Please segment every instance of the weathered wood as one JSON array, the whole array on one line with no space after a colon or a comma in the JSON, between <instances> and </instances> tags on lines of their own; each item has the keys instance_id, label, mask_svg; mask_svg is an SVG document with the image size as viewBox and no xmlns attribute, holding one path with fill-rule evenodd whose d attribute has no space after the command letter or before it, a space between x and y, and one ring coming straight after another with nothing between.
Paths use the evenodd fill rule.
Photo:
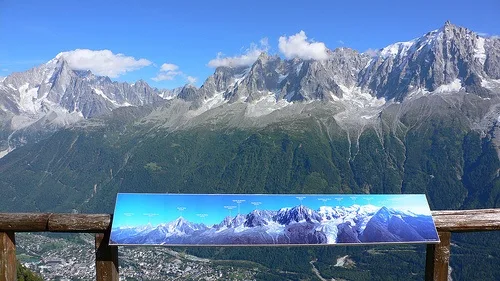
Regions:
<instances>
[{"instance_id":1,"label":"weathered wood","mask_svg":"<svg viewBox=\"0 0 500 281\"><path fill-rule=\"evenodd\" d=\"M107 214L52 214L49 219L48 224L48 231L53 232L76 232L95 233L99 233L104 232L110 227L111 221L111 215Z\"/></svg>"},{"instance_id":2,"label":"weathered wood","mask_svg":"<svg viewBox=\"0 0 500 281\"><path fill-rule=\"evenodd\" d=\"M48 219L51 214L45 213L38 214L36 213L0 213L0 231L11 231L15 232L36 231L46 231L47 227Z\"/></svg>"},{"instance_id":3,"label":"weathered wood","mask_svg":"<svg viewBox=\"0 0 500 281\"><path fill-rule=\"evenodd\" d=\"M12 281L17 280L16 269L16 265L17 265L16 261L15 240L15 236L14 232L0 232L0 281Z\"/></svg>"},{"instance_id":4,"label":"weathered wood","mask_svg":"<svg viewBox=\"0 0 500 281\"><path fill-rule=\"evenodd\" d=\"M98 233L95 235L96 257L96 273L97 281L119 281L118 260L118 248L115 246L108 246L109 242L110 230L105 233Z\"/></svg>"},{"instance_id":5,"label":"weathered wood","mask_svg":"<svg viewBox=\"0 0 500 281\"><path fill-rule=\"evenodd\" d=\"M74 232L97 233L106 231L110 227L111 221L111 215L107 214L61 214L43 213L39 214L33 213L0 213L0 231L29 232Z\"/></svg>"},{"instance_id":6,"label":"weathered wood","mask_svg":"<svg viewBox=\"0 0 500 281\"><path fill-rule=\"evenodd\" d=\"M432 214L437 230L445 232L468 232L483 231L500 230L500 209L477 209L475 210L460 210L438 211L432 211Z\"/></svg>"},{"instance_id":7,"label":"weathered wood","mask_svg":"<svg viewBox=\"0 0 500 281\"><path fill-rule=\"evenodd\" d=\"M439 232L440 244L427 244L426 260L425 279L427 281L448 281L448 272L450 256L450 244L451 232Z\"/></svg>"}]
</instances>

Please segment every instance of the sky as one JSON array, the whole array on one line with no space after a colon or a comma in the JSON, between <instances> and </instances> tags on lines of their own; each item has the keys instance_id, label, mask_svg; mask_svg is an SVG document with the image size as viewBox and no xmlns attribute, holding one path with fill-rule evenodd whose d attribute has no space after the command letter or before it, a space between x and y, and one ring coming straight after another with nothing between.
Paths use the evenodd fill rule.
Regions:
<instances>
[{"instance_id":1,"label":"sky","mask_svg":"<svg viewBox=\"0 0 500 281\"><path fill-rule=\"evenodd\" d=\"M279 55L284 58L310 58L321 59L327 48L349 47L361 52L381 48L399 41L407 41L439 28L448 20L454 24L466 27L485 36L500 36L500 0L454 1L425 0L413 1L365 0L349 1L263 1L259 0L249 1L138 1L52 0L48 1L30 0L0 0L0 78L13 72L24 71L48 61L61 53L73 69L89 69L96 74L110 76L113 80L132 82L142 79L156 88L173 88L189 83L200 86L207 77L213 73L216 66L227 65L250 65L262 51Z\"/></svg>"},{"instance_id":2,"label":"sky","mask_svg":"<svg viewBox=\"0 0 500 281\"><path fill-rule=\"evenodd\" d=\"M322 206L332 206L373 205L379 207L385 207L411 211L418 214L431 215L425 195L414 194L396 195L314 195L307 194L295 195L204 195L182 194L156 194L122 193L117 195L113 221L113 228L118 228L124 226L141 226L149 223L154 226L173 221L181 216L188 221L196 223L203 223L210 226L219 223L227 216L233 217L239 214L245 215L256 209L277 211L282 208L290 208L301 205L317 211Z\"/></svg>"}]
</instances>

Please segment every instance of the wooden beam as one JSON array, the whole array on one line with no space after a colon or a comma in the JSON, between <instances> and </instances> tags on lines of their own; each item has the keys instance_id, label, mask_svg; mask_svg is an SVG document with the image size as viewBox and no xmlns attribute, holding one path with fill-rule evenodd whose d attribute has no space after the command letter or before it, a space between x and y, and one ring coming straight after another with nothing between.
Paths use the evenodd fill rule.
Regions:
<instances>
[{"instance_id":1,"label":"wooden beam","mask_svg":"<svg viewBox=\"0 0 500 281\"><path fill-rule=\"evenodd\" d=\"M439 232L440 244L428 244L427 247L426 257L425 280L428 281L448 281L448 271L450 255L450 244L451 232Z\"/></svg>"},{"instance_id":2,"label":"wooden beam","mask_svg":"<svg viewBox=\"0 0 500 281\"><path fill-rule=\"evenodd\" d=\"M16 268L17 264L16 260L15 237L14 232L0 232L0 281L13 281L17 280L17 273Z\"/></svg>"},{"instance_id":3,"label":"wooden beam","mask_svg":"<svg viewBox=\"0 0 500 281\"><path fill-rule=\"evenodd\" d=\"M74 232L97 233L101 233L106 231L110 228L111 222L111 215L107 214L51 214L48 221L48 231L53 232Z\"/></svg>"},{"instance_id":4,"label":"wooden beam","mask_svg":"<svg viewBox=\"0 0 500 281\"><path fill-rule=\"evenodd\" d=\"M0 213L0 231L26 232L27 231L47 231L47 225L49 217L52 214L46 213Z\"/></svg>"},{"instance_id":5,"label":"wooden beam","mask_svg":"<svg viewBox=\"0 0 500 281\"><path fill-rule=\"evenodd\" d=\"M436 211L432 211L432 214L437 230L445 232L468 232L483 231L500 230L500 209L476 209L474 210L458 210Z\"/></svg>"},{"instance_id":6,"label":"wooden beam","mask_svg":"<svg viewBox=\"0 0 500 281\"><path fill-rule=\"evenodd\" d=\"M111 222L111 215L107 214L77 214L35 213L0 213L0 231L27 232L74 232L97 233L105 232L110 226Z\"/></svg>"},{"instance_id":7,"label":"wooden beam","mask_svg":"<svg viewBox=\"0 0 500 281\"><path fill-rule=\"evenodd\" d=\"M118 248L115 246L109 246L110 231L106 231L105 233L97 233L95 236L96 258L96 281L119 281L118 260Z\"/></svg>"}]
</instances>

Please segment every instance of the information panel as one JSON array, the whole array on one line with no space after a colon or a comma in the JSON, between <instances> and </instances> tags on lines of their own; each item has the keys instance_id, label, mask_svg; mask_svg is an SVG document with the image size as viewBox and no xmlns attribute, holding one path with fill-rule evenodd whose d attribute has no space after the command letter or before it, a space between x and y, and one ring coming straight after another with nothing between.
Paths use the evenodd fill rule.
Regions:
<instances>
[{"instance_id":1,"label":"information panel","mask_svg":"<svg viewBox=\"0 0 500 281\"><path fill-rule=\"evenodd\" d=\"M318 245L417 243L438 243L439 239L425 195L416 194L408 195L320 195L300 194L296 195L202 194L159 194L119 193L117 197L111 232L110 245L183 245L216 245L220 246L243 245Z\"/></svg>"}]
</instances>

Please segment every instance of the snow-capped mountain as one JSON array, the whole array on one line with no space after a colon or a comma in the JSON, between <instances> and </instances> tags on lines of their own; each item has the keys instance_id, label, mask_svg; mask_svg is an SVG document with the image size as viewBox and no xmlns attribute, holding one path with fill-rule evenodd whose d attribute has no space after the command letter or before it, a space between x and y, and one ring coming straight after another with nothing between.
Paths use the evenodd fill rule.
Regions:
<instances>
[{"instance_id":1,"label":"snow-capped mountain","mask_svg":"<svg viewBox=\"0 0 500 281\"><path fill-rule=\"evenodd\" d=\"M294 222L317 222L321 221L322 217L316 212L302 205L291 208L280 209L273 219L277 222L281 224L287 225Z\"/></svg>"},{"instance_id":2,"label":"snow-capped mountain","mask_svg":"<svg viewBox=\"0 0 500 281\"><path fill-rule=\"evenodd\" d=\"M27 141L36 141L46 133L49 133L61 127L69 125L87 118L105 115L117 108L127 106L138 106L156 103L169 98L180 90L162 91L152 88L145 82L141 80L133 84L111 81L108 77L96 76L89 71L82 71L72 70L62 56L58 55L57 57L44 64L21 73L14 73L6 77L0 84L0 126L9 137L5 140L0 140L0 156L3 156L1 151L8 152Z\"/></svg>"},{"instance_id":3,"label":"snow-capped mountain","mask_svg":"<svg viewBox=\"0 0 500 281\"><path fill-rule=\"evenodd\" d=\"M111 81L108 77L96 76L89 71L73 71L61 55L42 65L21 73L13 73L0 82L0 121L4 133L0 143L0 157L27 142L37 141L60 127L86 119L105 115L120 107L159 104L164 100L171 100L176 106L163 109L147 120L156 120L163 127L180 128L190 124L189 120L210 110L214 115L227 116L226 111L236 108L242 112L242 118L264 116L279 110L297 111L295 104L305 104L315 101L334 108L336 120L341 127L364 126L376 119L386 107L418 96L435 95L444 95L461 92L476 95L484 99L495 97L500 93L500 39L482 37L472 31L447 22L443 27L412 40L393 44L374 52L360 53L347 47L328 51L328 60L283 59L279 56L262 53L252 65L247 67L218 67L212 75L208 77L200 88L190 85L170 90L159 90L152 88L142 80L132 84ZM242 124L244 120L234 120L235 127Z\"/></svg>"},{"instance_id":4,"label":"snow-capped mountain","mask_svg":"<svg viewBox=\"0 0 500 281\"><path fill-rule=\"evenodd\" d=\"M284 60L277 56L270 56L263 52L252 66L246 69L222 67L218 68L213 76L209 77L200 89L191 88L179 97L188 100L195 100L199 103L222 91L225 99L229 102L243 101L253 102L268 96L273 96L277 102L282 99L289 101L308 101L312 100L335 101L343 99L359 99L361 94L367 94L375 98L394 99L401 102L409 94L418 90L429 93L457 92L461 90L487 97L493 88L498 89L500 76L500 39L482 37L470 30L446 22L443 27L407 42L399 42L388 46L373 54L363 53L347 48L339 48L329 52L329 57L326 61L303 60L298 59Z\"/></svg>"},{"instance_id":5,"label":"snow-capped mountain","mask_svg":"<svg viewBox=\"0 0 500 281\"><path fill-rule=\"evenodd\" d=\"M335 207L323 206L316 211L302 205L281 209L277 211L267 210L255 210L246 215L239 214L233 218L226 216L221 223L209 227L202 224L194 224L180 218L168 223L159 225L153 228L141 228L135 232L128 228L112 229L112 238L114 243L119 244L216 244L220 245L231 244L295 244L358 243L416 241L423 241L436 239L436 233L431 216L417 214L407 215L405 211L367 205L362 206L356 205L348 207Z\"/></svg>"},{"instance_id":6,"label":"snow-capped mountain","mask_svg":"<svg viewBox=\"0 0 500 281\"><path fill-rule=\"evenodd\" d=\"M378 53L360 73L360 78L359 82L362 87L369 90L379 97L392 98L401 101L410 93L419 90L437 93L464 91L486 97L491 94L491 90L488 86L489 83L500 78L499 64L500 60L500 40L496 38L485 38L466 28L453 25L447 21L442 28L430 32L419 38L406 42L400 42L383 48Z\"/></svg>"},{"instance_id":7,"label":"snow-capped mountain","mask_svg":"<svg viewBox=\"0 0 500 281\"><path fill-rule=\"evenodd\" d=\"M6 77L0 86L0 95L5 99L1 109L12 114L30 116L34 118L52 111L60 111L69 114L73 113L83 118L89 118L105 114L116 108L124 106L138 106L153 103L162 100L161 95L168 97L168 92L162 93L156 89L151 88L148 84L141 80L133 84L114 82L107 77L93 75L90 71L80 71L72 70L62 56L58 55L47 63L21 73L14 73Z\"/></svg>"}]
</instances>

